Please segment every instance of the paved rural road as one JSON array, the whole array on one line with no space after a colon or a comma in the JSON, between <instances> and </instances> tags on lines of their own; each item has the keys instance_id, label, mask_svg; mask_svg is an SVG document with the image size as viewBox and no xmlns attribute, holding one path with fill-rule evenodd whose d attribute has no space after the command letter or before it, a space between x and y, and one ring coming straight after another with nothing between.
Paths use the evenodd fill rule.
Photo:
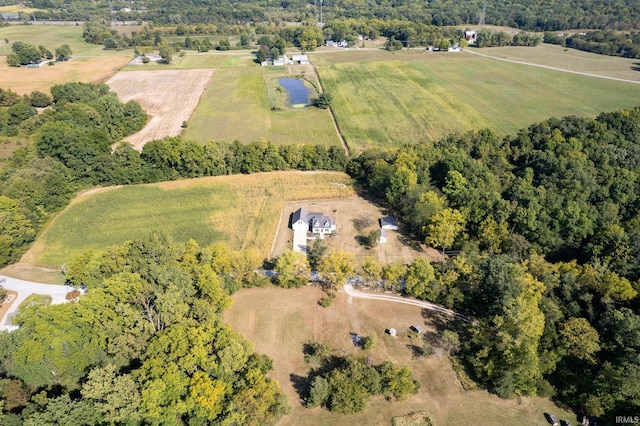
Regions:
<instances>
[{"instance_id":1,"label":"paved rural road","mask_svg":"<svg viewBox=\"0 0 640 426\"><path fill-rule=\"evenodd\" d=\"M0 286L7 290L11 290L18 293L17 298L13 301L9 310L3 318L0 318L0 331L5 330L7 316L16 312L18 307L26 298L32 294L48 295L52 297L52 304L65 303L67 293L74 290L72 286L44 284L26 281L4 276L0 276Z\"/></svg>"},{"instance_id":2,"label":"paved rural road","mask_svg":"<svg viewBox=\"0 0 640 426\"><path fill-rule=\"evenodd\" d=\"M472 322L472 319L454 311L432 303L398 296L365 293L355 290L351 284L346 284L344 287L345 293L351 297L369 299L386 301L417 306L426 309L431 310L449 315L467 322Z\"/></svg>"},{"instance_id":3,"label":"paved rural road","mask_svg":"<svg viewBox=\"0 0 640 426\"><path fill-rule=\"evenodd\" d=\"M495 60L519 64L542 68L558 71L575 74L605 79L629 83L640 84L640 81L631 80L600 75L577 71L570 70L561 68L543 65L497 57L484 54L476 52L471 49L464 49L461 51L471 54Z\"/></svg>"}]
</instances>

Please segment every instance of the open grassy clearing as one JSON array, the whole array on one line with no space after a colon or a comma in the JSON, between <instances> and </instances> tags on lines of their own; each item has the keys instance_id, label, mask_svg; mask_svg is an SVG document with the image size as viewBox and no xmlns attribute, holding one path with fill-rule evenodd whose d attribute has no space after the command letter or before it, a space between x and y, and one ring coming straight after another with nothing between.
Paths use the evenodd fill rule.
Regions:
<instances>
[{"instance_id":1,"label":"open grassy clearing","mask_svg":"<svg viewBox=\"0 0 640 426\"><path fill-rule=\"evenodd\" d=\"M68 208L58 215L23 257L22 262L40 266L59 267L75 255L89 249L99 250L111 245L146 236L153 231L164 231L178 241L186 241L192 238L204 246L220 241L225 243L232 249L256 248L265 259L270 251L284 202L298 199L350 197L354 194L350 179L346 174L332 172L275 172L269 173L216 177L166 182L156 184L106 188L91 191L75 199Z\"/></svg>"},{"instance_id":2,"label":"open grassy clearing","mask_svg":"<svg viewBox=\"0 0 640 426\"><path fill-rule=\"evenodd\" d=\"M574 71L583 72L610 77L640 81L640 59L635 59L607 56L549 44L542 44L534 48L520 47L486 48L474 50L480 53L496 57L554 67Z\"/></svg>"},{"instance_id":3,"label":"open grassy clearing","mask_svg":"<svg viewBox=\"0 0 640 426\"><path fill-rule=\"evenodd\" d=\"M160 64L153 62L142 65L131 65L127 66L122 70L160 69L164 70L177 69L197 69L220 68L229 67L233 68L238 67L255 67L256 65L254 61L255 57L248 52L234 53L225 53L212 51L210 52L197 53L189 52L182 56L174 54L171 64Z\"/></svg>"},{"instance_id":4,"label":"open grassy clearing","mask_svg":"<svg viewBox=\"0 0 640 426\"><path fill-rule=\"evenodd\" d=\"M399 55L377 51L366 51L354 56L355 62L315 66L326 91L333 93L332 107L349 148L357 152L372 146L390 146L427 140L437 140L449 134L484 128L489 128L501 134L511 134L519 129L554 116L574 115L592 117L601 112L637 106L640 98L640 85L600 79L487 59L470 55L429 52L404 53ZM330 63L330 59L319 54L313 57L314 62ZM386 54L387 61L371 61ZM342 52L343 56L350 56L350 52Z\"/></svg>"},{"instance_id":5,"label":"open grassy clearing","mask_svg":"<svg viewBox=\"0 0 640 426\"><path fill-rule=\"evenodd\" d=\"M292 412L281 420L280 425L390 425L392 417L403 415L413 411L428 410L437 425L483 425L539 426L548 425L542 413L553 412L561 419L575 421L575 416L557 407L548 400L540 398L522 398L521 403L515 400L503 400L482 390L465 391L458 380L450 361L445 355L433 355L428 358L416 357L411 347L422 343L409 334L395 338L383 334L386 328L393 327L402 332L406 331L410 325L422 325L427 335L434 336L450 325L431 313L425 313L418 307L380 301L360 299L350 300L341 292L330 308L322 308L316 302L325 295L319 288L311 286L294 290L270 287L247 289L234 294L235 304L225 313L225 318L234 328L253 342L257 351L268 355L274 359L274 369L269 375L278 381L289 398ZM364 356L371 355L375 364L387 360L410 367L422 386L419 394L411 396L407 401L390 403L381 398L373 398L364 412L353 415L332 414L320 408L310 410L303 407L293 382L307 374L309 367L304 361L302 344L313 341L326 343L340 356L351 354ZM363 335L377 334L378 343L372 351L364 351L353 346L350 336L351 332Z\"/></svg>"},{"instance_id":6,"label":"open grassy clearing","mask_svg":"<svg viewBox=\"0 0 640 426\"><path fill-rule=\"evenodd\" d=\"M296 110L272 111L267 89L267 79L272 77L274 72L263 67L254 66L237 68L220 68L216 72L192 116L184 133L185 138L202 142L209 140L222 140L231 141L238 140L243 143L247 143L264 138L276 144L308 143L341 146L328 111L311 108Z\"/></svg>"},{"instance_id":7,"label":"open grassy clearing","mask_svg":"<svg viewBox=\"0 0 640 426\"><path fill-rule=\"evenodd\" d=\"M11 44L16 41L21 41L30 43L36 46L42 45L52 52L63 44L68 44L71 48L73 52L73 56L127 56L131 57L133 53L132 49L119 51L111 50L104 50L102 45L97 45L86 43L82 37L83 29L81 25L71 25L57 26L49 25L45 26L41 25L10 25L5 27L0 27L0 57L12 52L11 49ZM3 41L6 39L10 40L8 44ZM4 64L4 58L0 61Z\"/></svg>"}]
</instances>

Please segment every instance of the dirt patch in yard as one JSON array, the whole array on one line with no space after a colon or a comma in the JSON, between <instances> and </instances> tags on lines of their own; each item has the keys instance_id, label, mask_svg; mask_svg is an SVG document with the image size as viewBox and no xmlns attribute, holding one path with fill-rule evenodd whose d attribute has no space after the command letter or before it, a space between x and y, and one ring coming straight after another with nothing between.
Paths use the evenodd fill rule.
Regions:
<instances>
[{"instance_id":1,"label":"dirt patch in yard","mask_svg":"<svg viewBox=\"0 0 640 426\"><path fill-rule=\"evenodd\" d=\"M145 143L169 136L177 136L181 133L183 122L188 121L215 71L214 69L198 69L194 70L125 71L119 72L106 82L124 103L133 99L138 102L151 118L144 129L126 138L140 152Z\"/></svg>"},{"instance_id":2,"label":"dirt patch in yard","mask_svg":"<svg viewBox=\"0 0 640 426\"><path fill-rule=\"evenodd\" d=\"M338 249L354 254L356 262L359 266L365 257L372 256L384 263L398 262L408 264L418 257L425 257L435 261L439 260L443 257L436 250L411 240L399 231L386 231L387 242L370 249L365 248L360 242L362 237L373 231L379 229L379 219L387 214L382 208L360 197L352 197L344 199L310 200L285 203L281 217L281 220L273 246L271 257L276 257L280 255L287 249L292 249L293 233L289 226L290 214L302 206L310 212L321 212L332 217L336 222L337 231L333 235L324 237L329 250ZM368 218L369 224L360 230L356 229L356 222L363 217ZM313 244L313 240L308 240L308 246Z\"/></svg>"},{"instance_id":3,"label":"dirt patch in yard","mask_svg":"<svg viewBox=\"0 0 640 426\"><path fill-rule=\"evenodd\" d=\"M0 319L3 318L10 308L17 297L18 293L14 291L9 290L5 290L6 294L6 296L5 301L1 304L0 305Z\"/></svg>"}]
</instances>

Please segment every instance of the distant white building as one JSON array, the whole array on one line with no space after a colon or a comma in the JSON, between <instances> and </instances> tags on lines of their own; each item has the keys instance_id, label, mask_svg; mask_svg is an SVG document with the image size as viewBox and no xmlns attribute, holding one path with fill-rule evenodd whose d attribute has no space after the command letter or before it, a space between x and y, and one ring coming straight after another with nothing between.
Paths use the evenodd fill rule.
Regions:
<instances>
[{"instance_id":1,"label":"distant white building","mask_svg":"<svg viewBox=\"0 0 640 426\"><path fill-rule=\"evenodd\" d=\"M292 54L291 60L293 63L297 63L296 62L302 65L308 64L309 62L308 56L304 54L294 54L293 56Z\"/></svg>"}]
</instances>

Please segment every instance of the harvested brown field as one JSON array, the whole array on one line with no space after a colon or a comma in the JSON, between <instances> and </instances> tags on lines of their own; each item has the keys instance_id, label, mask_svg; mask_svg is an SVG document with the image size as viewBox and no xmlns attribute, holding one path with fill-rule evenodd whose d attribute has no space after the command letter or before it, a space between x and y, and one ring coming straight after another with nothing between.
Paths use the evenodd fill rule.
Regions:
<instances>
[{"instance_id":1,"label":"harvested brown field","mask_svg":"<svg viewBox=\"0 0 640 426\"><path fill-rule=\"evenodd\" d=\"M198 69L194 70L125 71L119 72L106 82L124 103L132 99L138 102L151 118L142 130L126 138L136 149L141 151L145 143L168 136L177 136L181 133L183 122L189 119L199 100L215 71L214 69Z\"/></svg>"},{"instance_id":2,"label":"harvested brown field","mask_svg":"<svg viewBox=\"0 0 640 426\"><path fill-rule=\"evenodd\" d=\"M50 93L50 86L70 82L99 83L103 82L113 75L130 60L130 56L109 56L107 57L98 57L76 58L66 62L57 62L52 66L44 65L39 68L31 69L24 67L9 67L3 57L0 57L0 83L3 89L10 89L19 94L28 94L35 90L46 93Z\"/></svg>"}]
</instances>

